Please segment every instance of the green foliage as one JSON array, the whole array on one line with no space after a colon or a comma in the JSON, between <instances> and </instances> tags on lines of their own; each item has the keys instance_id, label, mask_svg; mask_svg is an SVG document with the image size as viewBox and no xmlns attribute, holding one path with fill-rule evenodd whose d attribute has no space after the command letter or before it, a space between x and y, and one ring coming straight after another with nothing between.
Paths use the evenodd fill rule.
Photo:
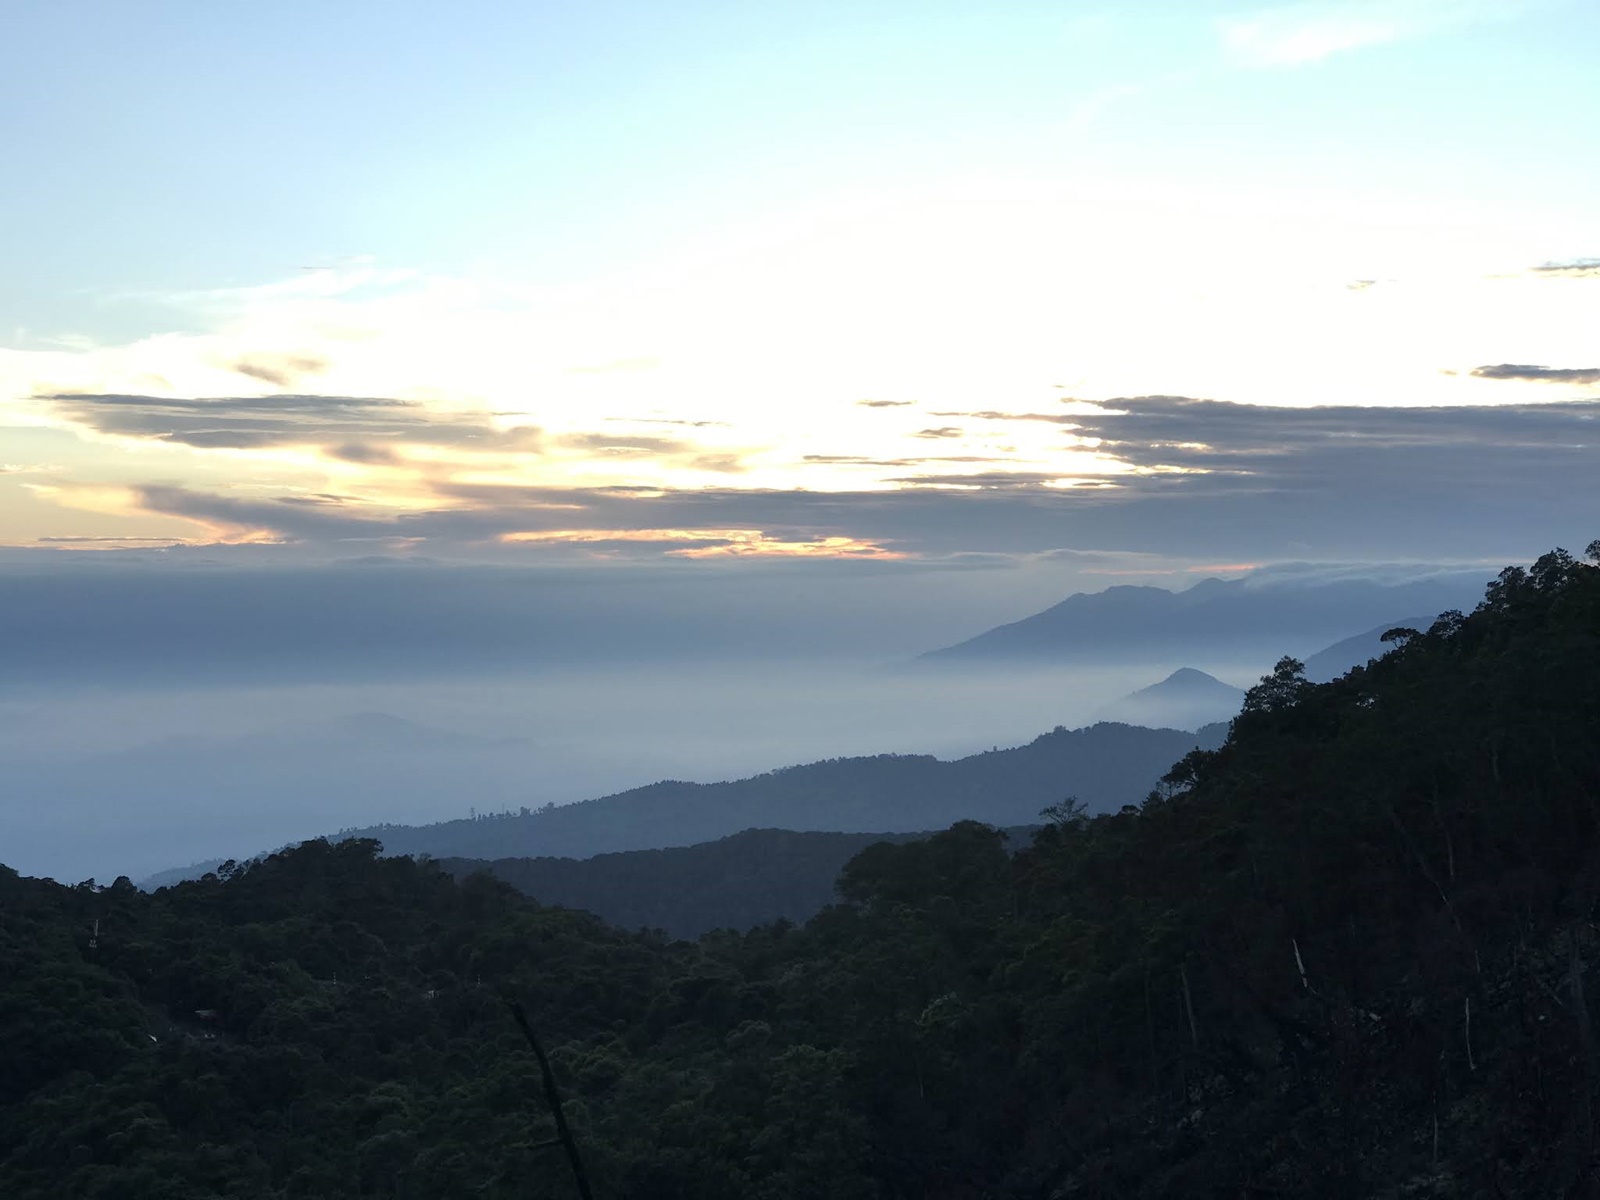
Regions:
<instances>
[{"instance_id":1,"label":"green foliage","mask_svg":"<svg viewBox=\"0 0 1600 1200\"><path fill-rule=\"evenodd\" d=\"M572 1195L532 1060L503 1003L515 993L539 1026L600 1197L778 1198L1577 1195L1591 1188L1600 1078L1589 1000L1600 943L1600 569L1558 552L1498 577L1480 607L1403 638L1392 654L1329 685L1309 685L1290 659L1261 682L1220 750L1189 754L1144 804L1092 819L1070 801L1053 806L1032 844L1010 855L1000 831L969 821L923 841L869 846L843 868L837 903L800 928L784 922L677 943L529 901L483 873L455 880L433 864L379 857L374 842L316 843L150 895L0 876L0 1194L9 1197L552 1197Z\"/></svg>"}]
</instances>

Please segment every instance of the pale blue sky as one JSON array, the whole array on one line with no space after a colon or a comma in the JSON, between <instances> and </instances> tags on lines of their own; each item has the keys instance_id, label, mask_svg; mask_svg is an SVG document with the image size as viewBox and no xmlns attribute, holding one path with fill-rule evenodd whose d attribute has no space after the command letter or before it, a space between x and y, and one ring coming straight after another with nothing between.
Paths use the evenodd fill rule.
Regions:
<instances>
[{"instance_id":1,"label":"pale blue sky","mask_svg":"<svg viewBox=\"0 0 1600 1200\"><path fill-rule=\"evenodd\" d=\"M106 302L106 293L255 285L358 255L435 274L492 274L531 283L584 279L726 225L860 184L915 185L979 176L1063 179L1141 178L1153 186L1348 187L1396 204L1445 198L1473 208L1577 216L1594 208L1600 177L1594 134L1600 91L1591 56L1600 39L1600 7L1585 3L1333 3L1279 8L1207 3L772 3L141 3L68 1L9 10L0 118L8 165L7 274L0 286L0 329L99 336L156 331L175 317ZM1396 39L1289 66L1249 67L1228 49L1224 23L1278 10L1298 20L1396 23Z\"/></svg>"}]
</instances>

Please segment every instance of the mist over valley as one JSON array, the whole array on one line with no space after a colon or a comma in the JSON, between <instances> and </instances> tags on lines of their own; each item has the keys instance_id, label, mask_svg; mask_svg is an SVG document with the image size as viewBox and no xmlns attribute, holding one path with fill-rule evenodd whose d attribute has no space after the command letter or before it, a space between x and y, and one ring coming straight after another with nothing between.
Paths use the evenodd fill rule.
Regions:
<instances>
[{"instance_id":1,"label":"mist over valley","mask_svg":"<svg viewBox=\"0 0 1600 1200\"><path fill-rule=\"evenodd\" d=\"M1243 693L1284 652L1311 656L1333 638L1360 632L1375 612L1410 613L1419 596L1444 609L1482 586L1475 571L1269 572L1235 581L1134 589L1143 606L1125 604L1121 588L1075 596L1030 621L1054 620L1031 657L917 658L927 624L950 626L973 604L973 577L947 572L896 585L880 577L833 580L837 608L773 611L759 645L746 627L710 618L738 601L716 593L721 579L679 582L681 621L662 611L660 592L563 577L542 609L485 608L465 586L441 612L425 587L407 607L386 601L395 662L382 661L362 638L349 643L324 618L331 603L365 606L362 589L402 588L431 569L418 565L407 572L212 581L215 588L271 596L274 610L255 618L259 642L245 629L164 644L160 624L139 629L133 653L162 659L163 687L83 686L48 659L12 663L34 685L8 688L0 759L17 802L0 813L0 841L19 868L64 879L142 877L192 862L244 857L345 828L420 824L583 801L670 779L712 784L821 759L892 754L954 758L1027 743L1047 730L1108 720L1191 730L1232 716ZM968 812L933 808L926 820L875 821L870 805L856 822L837 812L820 825L798 797L791 816L766 809L701 832L695 841L759 824L801 829L927 829ZM470 654L443 676L418 648L462 629L520 659L477 678ZM530 846L530 853L571 854L685 843L654 832L611 844ZM1199 696L1153 685L1178 668L1221 676ZM614 630L676 630L632 663ZM104 594L95 617L131 621L127 594ZM1002 822L1024 823L1058 795L1011 805ZM988 573L990 608L1004 606L1009 572ZM1346 648L1344 670L1383 649L1374 639ZM503 581L537 600L551 591L514 578ZM929 616L899 624L892 613L918 607ZM278 644L309 646L307 668ZM213 644L236 645L233 662L214 657ZM310 681L270 678L284 669L311 673ZM1138 800L1149 783L1119 794L1117 804Z\"/></svg>"}]
</instances>

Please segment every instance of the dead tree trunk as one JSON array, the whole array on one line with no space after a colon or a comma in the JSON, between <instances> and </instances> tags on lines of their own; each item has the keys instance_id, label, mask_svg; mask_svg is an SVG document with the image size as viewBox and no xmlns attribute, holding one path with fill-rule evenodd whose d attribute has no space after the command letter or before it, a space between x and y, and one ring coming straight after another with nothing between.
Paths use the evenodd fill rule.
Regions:
<instances>
[{"instance_id":1,"label":"dead tree trunk","mask_svg":"<svg viewBox=\"0 0 1600 1200\"><path fill-rule=\"evenodd\" d=\"M594 1200L576 1143L567 1124L552 1069L546 1054L534 1033L523 1008L518 1000L512 999L508 1001L512 1015L534 1053L540 1067L544 1092L552 1111L559 1141L564 1149L572 1170L580 1197L584 1200Z\"/></svg>"}]
</instances>

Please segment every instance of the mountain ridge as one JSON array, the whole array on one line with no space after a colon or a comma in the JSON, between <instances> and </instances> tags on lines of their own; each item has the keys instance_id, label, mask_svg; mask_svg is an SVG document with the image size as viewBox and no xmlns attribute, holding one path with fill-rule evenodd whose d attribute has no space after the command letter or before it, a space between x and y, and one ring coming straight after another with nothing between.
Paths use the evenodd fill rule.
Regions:
<instances>
[{"instance_id":1,"label":"mountain ridge","mask_svg":"<svg viewBox=\"0 0 1600 1200\"><path fill-rule=\"evenodd\" d=\"M1349 637L1398 613L1470 607L1483 583L1477 575L1437 575L1396 583L1350 578L1313 581L1208 578L1178 592L1149 585L1116 585L1098 592L1080 592L1038 612L922 654L915 661L922 664L977 664L987 662L1213 661L1221 647L1271 646L1270 652L1309 654L1320 646Z\"/></svg>"},{"instance_id":2,"label":"mountain ridge","mask_svg":"<svg viewBox=\"0 0 1600 1200\"><path fill-rule=\"evenodd\" d=\"M340 837L375 837L389 853L478 858L516 856L586 858L601 853L683 846L714 840L753 827L848 833L881 831L916 832L970 818L1008 827L1033 823L1042 808L1073 794L1093 811L1110 811L1142 800L1171 764L1192 749L1220 745L1227 733L1222 724L1190 732L1102 722L1073 731L1060 727L1025 744L946 761L927 755L890 754L825 760L781 768L744 779L706 784L667 780L589 800L529 812L415 826L377 826L340 830Z\"/></svg>"}]
</instances>

